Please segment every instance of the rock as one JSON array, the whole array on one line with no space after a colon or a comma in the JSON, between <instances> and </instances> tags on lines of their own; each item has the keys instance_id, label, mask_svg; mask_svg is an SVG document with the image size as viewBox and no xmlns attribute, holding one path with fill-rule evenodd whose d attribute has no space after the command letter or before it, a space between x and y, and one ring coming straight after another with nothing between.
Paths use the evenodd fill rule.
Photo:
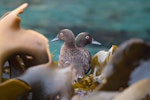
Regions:
<instances>
[{"instance_id":1,"label":"rock","mask_svg":"<svg viewBox=\"0 0 150 100\"><path fill-rule=\"evenodd\" d=\"M150 100L150 84L149 86L150 82L150 79L144 79L132 85L128 88L123 91L123 92L116 96L113 100Z\"/></svg>"},{"instance_id":2,"label":"rock","mask_svg":"<svg viewBox=\"0 0 150 100\"><path fill-rule=\"evenodd\" d=\"M84 97L75 96L70 100L112 100L115 96L119 94L119 92L112 92L103 91L99 92L94 92Z\"/></svg>"},{"instance_id":3,"label":"rock","mask_svg":"<svg viewBox=\"0 0 150 100\"><path fill-rule=\"evenodd\" d=\"M72 88L73 80L73 75L72 68L70 67L64 68L62 69L58 68L58 66L52 63L45 63L47 64L43 64L35 66L34 66L30 68L22 75L18 77L18 79L23 81L27 83L32 89L32 100L56 100L58 96L60 99L61 100L70 100L70 99L73 95L73 86Z\"/></svg>"},{"instance_id":4,"label":"rock","mask_svg":"<svg viewBox=\"0 0 150 100\"><path fill-rule=\"evenodd\" d=\"M122 90L128 87L129 86L128 82L129 83L131 76L132 72L139 67L143 67L144 68L141 64L141 61L149 62L150 56L150 44L143 41L144 40L138 39L132 39L130 40L129 40L120 45L112 58L112 59L106 66L102 72L102 76L103 74L106 79L106 82L102 85L99 88L100 91L104 90L109 91L117 91Z\"/></svg>"}]
</instances>

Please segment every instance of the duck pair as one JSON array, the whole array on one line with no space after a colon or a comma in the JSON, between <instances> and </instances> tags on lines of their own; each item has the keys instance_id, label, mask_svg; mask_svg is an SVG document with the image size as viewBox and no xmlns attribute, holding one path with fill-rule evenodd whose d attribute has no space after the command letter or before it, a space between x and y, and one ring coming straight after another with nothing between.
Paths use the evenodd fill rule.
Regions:
<instances>
[{"instance_id":1,"label":"duck pair","mask_svg":"<svg viewBox=\"0 0 150 100\"><path fill-rule=\"evenodd\" d=\"M58 40L63 40L64 42L64 43L61 48L60 53L58 64L58 66L63 68L65 67L69 67L67 66L73 65L73 68L75 68L77 77L79 78L84 76L84 75L88 73L88 72L91 68L91 55L90 53L85 46L88 44L95 44L100 45L102 44L98 42L93 39L89 33L85 32L79 33L75 38L75 36L71 30L67 29L64 29L60 31L56 37L52 40L51 40L52 42Z\"/></svg>"}]
</instances>

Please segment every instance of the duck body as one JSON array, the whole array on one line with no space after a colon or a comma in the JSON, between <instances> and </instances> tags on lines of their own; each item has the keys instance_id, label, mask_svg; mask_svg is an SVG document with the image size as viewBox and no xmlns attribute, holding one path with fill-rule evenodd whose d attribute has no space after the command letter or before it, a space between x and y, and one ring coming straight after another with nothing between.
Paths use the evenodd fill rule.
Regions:
<instances>
[{"instance_id":1,"label":"duck body","mask_svg":"<svg viewBox=\"0 0 150 100\"><path fill-rule=\"evenodd\" d=\"M90 53L87 49L88 48L82 47L78 47L78 51L80 52L78 56L77 54L78 58L77 56L78 59L79 57L78 64L83 67L84 73L87 74L91 68L91 63L92 57Z\"/></svg>"},{"instance_id":2,"label":"duck body","mask_svg":"<svg viewBox=\"0 0 150 100\"><path fill-rule=\"evenodd\" d=\"M86 40L81 41L82 39L82 37L79 37L76 39L72 31L67 29L64 29L60 31L57 36L57 39L55 38L51 41L55 40L59 39L59 40L63 40L64 42L64 43L61 48L60 53L58 64L58 66L62 68L67 67L71 65L76 69L76 73L77 77L83 77L89 70L90 68L91 70L91 55L85 46L86 45L92 42L92 38L87 37L85 38L89 38L85 41ZM90 38L91 40L89 40Z\"/></svg>"},{"instance_id":3,"label":"duck body","mask_svg":"<svg viewBox=\"0 0 150 100\"><path fill-rule=\"evenodd\" d=\"M61 51L59 59L59 66L62 67L67 67L72 64L74 65L72 66L76 69L78 76L84 76L84 74L86 74L91 67L91 56L89 52L88 53L86 48L79 47L79 48L77 47L73 48L69 48L63 45L61 49Z\"/></svg>"},{"instance_id":4,"label":"duck body","mask_svg":"<svg viewBox=\"0 0 150 100\"><path fill-rule=\"evenodd\" d=\"M76 58L75 55L78 55L78 49L75 47L69 47L64 44L63 44L60 51L60 54L58 63L60 67L67 67L73 63L74 61L75 63L75 59L73 58Z\"/></svg>"},{"instance_id":5,"label":"duck body","mask_svg":"<svg viewBox=\"0 0 150 100\"><path fill-rule=\"evenodd\" d=\"M94 40L90 34L86 32L82 32L78 34L75 39L76 45L79 50L80 54L80 57L77 58L80 58L80 62L79 60L81 66L82 66L86 74L88 73L91 68L91 62L92 58L91 54L86 47L86 45L91 44L95 44L100 45L102 44Z\"/></svg>"}]
</instances>

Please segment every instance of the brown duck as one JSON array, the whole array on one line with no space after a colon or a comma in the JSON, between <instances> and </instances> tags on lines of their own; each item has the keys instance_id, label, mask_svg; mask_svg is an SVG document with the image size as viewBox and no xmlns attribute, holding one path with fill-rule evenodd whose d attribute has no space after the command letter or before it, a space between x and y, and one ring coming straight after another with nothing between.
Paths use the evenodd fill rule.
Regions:
<instances>
[{"instance_id":1,"label":"brown duck","mask_svg":"<svg viewBox=\"0 0 150 100\"><path fill-rule=\"evenodd\" d=\"M51 41L59 40L63 40L64 42L64 43L61 48L60 53L58 64L61 67L67 67L72 64L73 64L73 66L76 70L76 76L77 74L76 78L81 77L82 77L88 72L91 67L90 62L91 64L91 58L90 53L86 50L85 45L90 44L88 43L92 43L92 39L94 41L89 34L89 40L88 38L85 42L82 41L84 36L83 37L80 33L79 37L78 35L75 42L75 37L72 31L68 29L64 29L60 31L56 37ZM81 42L82 42L84 43L78 43ZM87 39L88 37L88 36L86 37ZM77 41L77 46L76 44Z\"/></svg>"},{"instance_id":2,"label":"brown duck","mask_svg":"<svg viewBox=\"0 0 150 100\"><path fill-rule=\"evenodd\" d=\"M93 39L91 35L87 32L82 32L78 34L75 39L76 45L81 53L80 57L79 55L80 60L79 63L80 61L80 66L84 67L84 72L87 73L88 73L91 68L91 58L92 58L90 53L86 47L86 45L91 44L101 45L102 44L98 42Z\"/></svg>"},{"instance_id":3,"label":"brown duck","mask_svg":"<svg viewBox=\"0 0 150 100\"><path fill-rule=\"evenodd\" d=\"M58 65L61 67L66 67L70 65L73 61L73 56L76 51L78 51L75 45L75 37L72 31L68 29L64 29L60 31L56 37L52 40L51 39L52 42L58 40L63 40L64 42L64 43L61 47L59 58Z\"/></svg>"}]
</instances>

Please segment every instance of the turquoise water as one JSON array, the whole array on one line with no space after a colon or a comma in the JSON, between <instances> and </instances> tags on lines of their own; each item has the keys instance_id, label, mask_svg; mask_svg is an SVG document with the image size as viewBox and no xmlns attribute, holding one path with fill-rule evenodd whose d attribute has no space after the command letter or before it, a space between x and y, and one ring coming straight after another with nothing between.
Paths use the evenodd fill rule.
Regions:
<instances>
[{"instance_id":1,"label":"turquoise water","mask_svg":"<svg viewBox=\"0 0 150 100\"><path fill-rule=\"evenodd\" d=\"M94 39L102 43L102 44L103 45L99 46L90 45L86 47L91 51L92 55L99 51L104 49L106 50L108 49L114 44L118 45L127 40L131 38L141 38L149 42L150 40L150 4L150 0L93 0L39 0L1 0L0 3L0 16L2 16L5 12L10 11L17 7L21 4L25 2L29 2L29 7L20 16L22 19L22 24L21 22L22 27L26 28L27 29L32 29L39 32L43 34L50 40L55 37L59 30L63 29L64 28L68 28L72 30L75 34L76 35L81 32L85 31L90 32ZM59 55L59 51L62 44L62 42L61 41L57 41L53 43L50 42L50 47L51 53L55 54L54 60L57 60Z\"/></svg>"},{"instance_id":2,"label":"turquoise water","mask_svg":"<svg viewBox=\"0 0 150 100\"><path fill-rule=\"evenodd\" d=\"M50 46L50 50L53 55L54 53L54 56L53 60L56 61L58 60L61 46L63 43L62 41L56 41L54 42L49 42ZM86 46L90 52L91 54L92 55L93 55L99 51L102 50L106 50L109 48L105 48L102 46L97 46L90 44L91 45ZM50 39L51 41L51 38Z\"/></svg>"}]
</instances>

